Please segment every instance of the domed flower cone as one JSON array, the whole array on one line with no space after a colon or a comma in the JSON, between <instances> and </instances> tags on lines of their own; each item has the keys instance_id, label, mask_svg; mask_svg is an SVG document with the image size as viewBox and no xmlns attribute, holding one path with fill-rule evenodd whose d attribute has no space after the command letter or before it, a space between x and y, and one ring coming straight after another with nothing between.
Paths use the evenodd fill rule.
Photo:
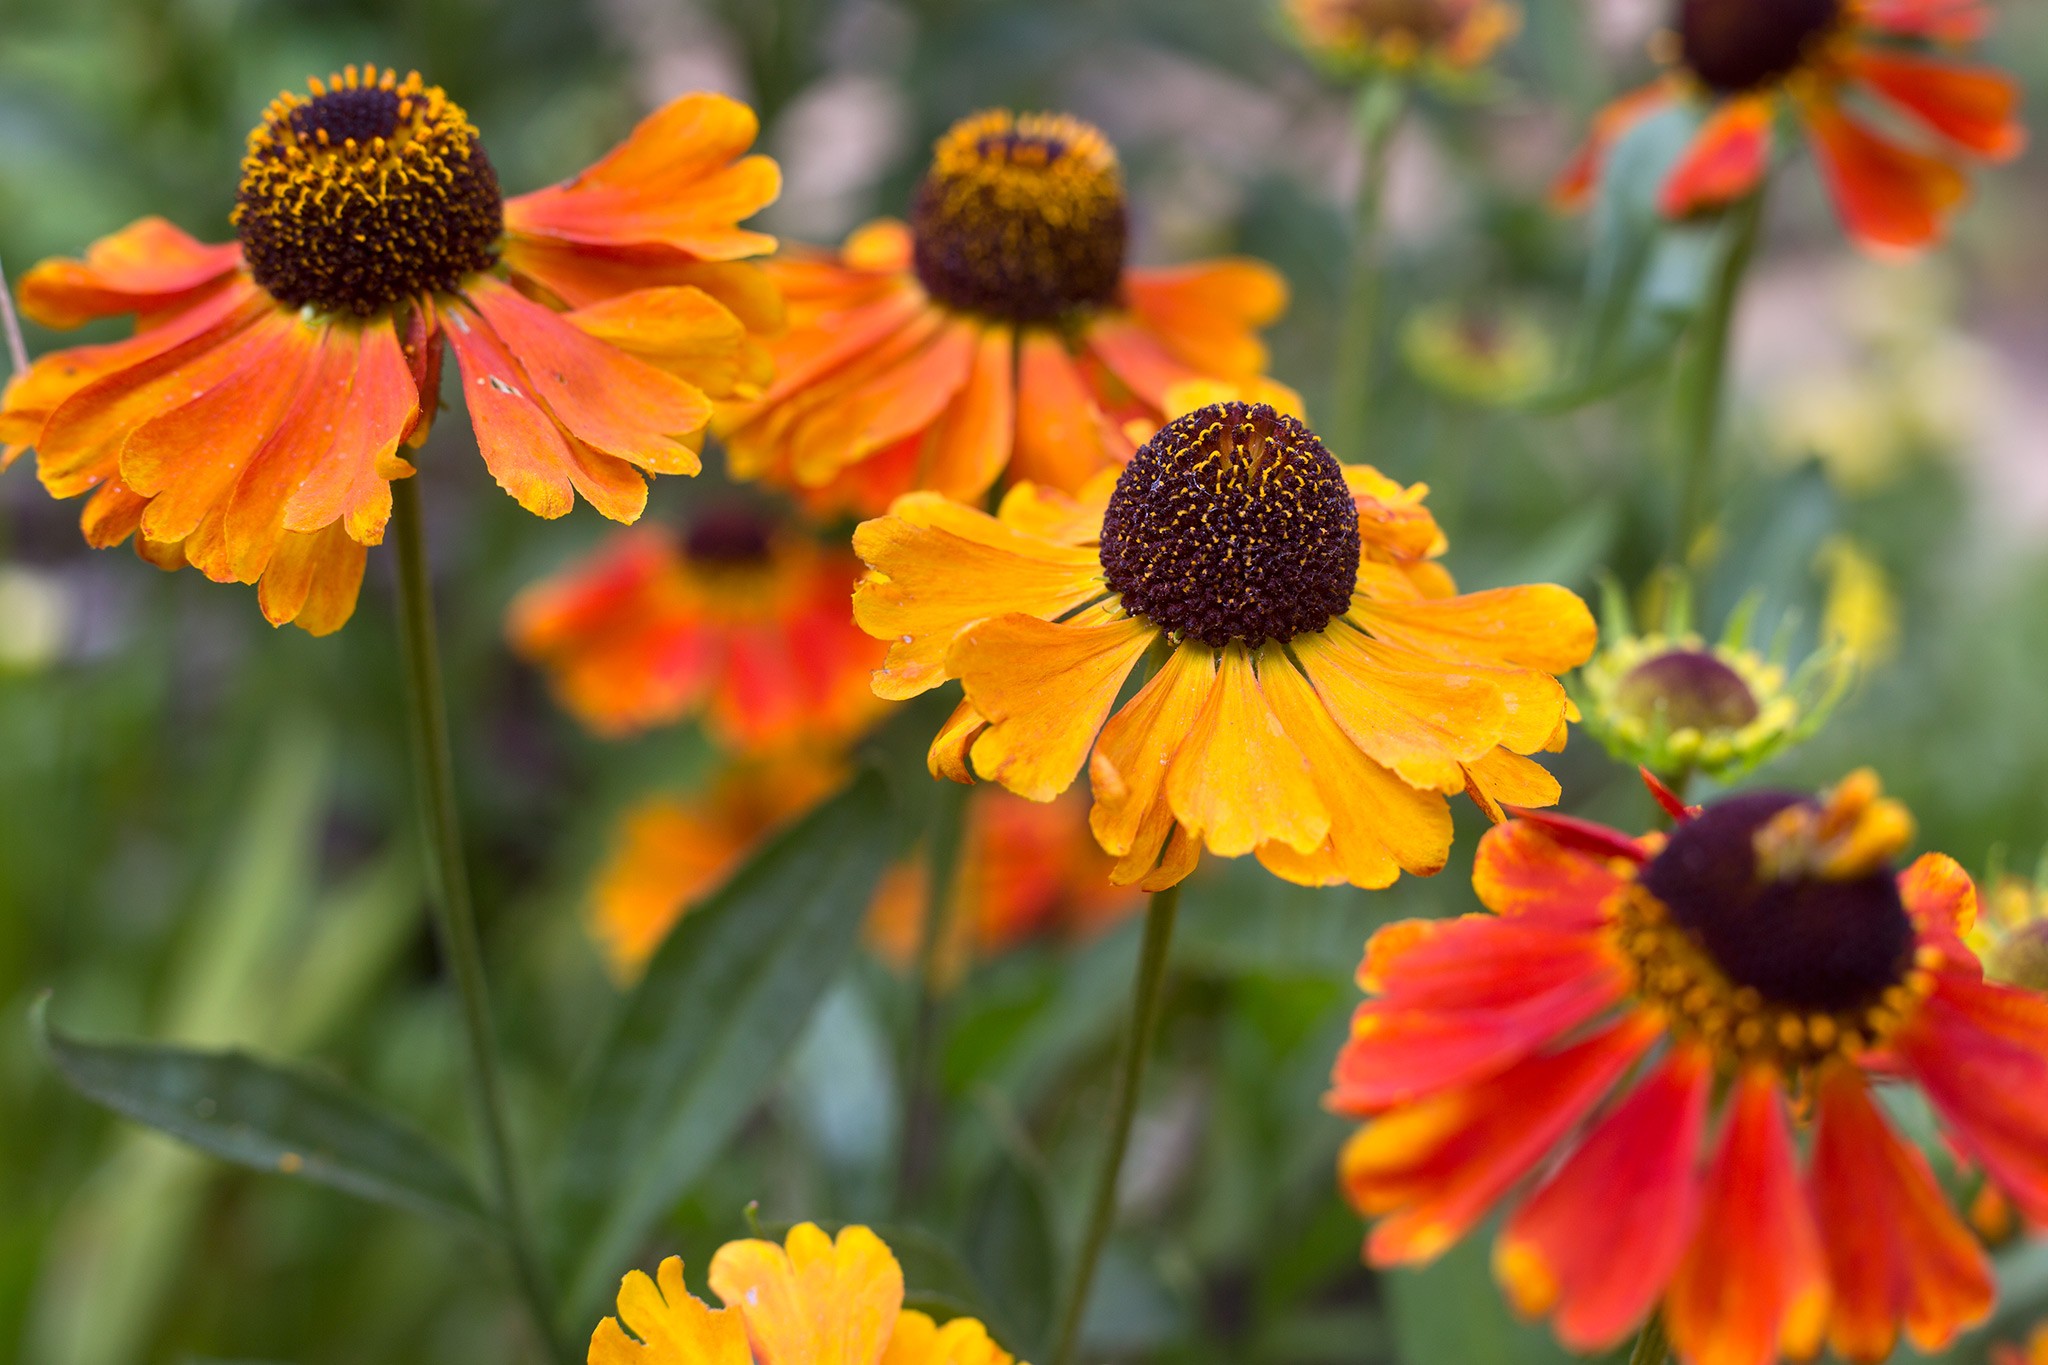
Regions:
<instances>
[{"instance_id":1,"label":"domed flower cone","mask_svg":"<svg viewBox=\"0 0 2048 1365\"><path fill-rule=\"evenodd\" d=\"M1988 982L1964 941L1978 908L1970 879L1953 860L1934 853L1894 870L1914 826L1866 770L1818 799L1765 791L1709 804L1666 835L1638 839L1561 816L1527 815L1488 832L1473 877L1489 915L1395 924L1373 937L1358 977L1368 995L1334 1071L1329 1107L1368 1120L1343 1153L1340 1182L1358 1209L1375 1220L1366 1251L1375 1265L1423 1263L1470 1232L1498 1202L1514 1204L1495 1248L1495 1270L1519 1310L1549 1316L1567 1348L1594 1353L1621 1342L1657 1310L1684 1365L1760 1365L1829 1348L1851 1361L1882 1361L1903 1336L1930 1355L1989 1314L1996 1288L1985 1252L1947 1203L1924 1156L1896 1133L1873 1089L1893 1081L1917 1084L1943 1124L1948 1145L2036 1220L2048 1207L2048 999Z\"/></svg>"},{"instance_id":2,"label":"domed flower cone","mask_svg":"<svg viewBox=\"0 0 2048 1365\"><path fill-rule=\"evenodd\" d=\"M1262 375L1268 355L1255 332L1283 311L1287 289L1275 270L1234 258L1160 270L1127 265L1125 193L1115 152L1098 130L1069 116L991 111L961 121L939 141L907 223L886 220L861 229L835 254L794 252L768 265L789 303L789 329L773 342L776 379L759 399L723 404L717 421L736 476L775 482L821 510L878 514L899 494L923 488L974 503L1005 477L1075 493L1100 471L1122 465L1174 410L1176 388L1200 379L1248 382Z\"/></svg>"},{"instance_id":3,"label":"domed flower cone","mask_svg":"<svg viewBox=\"0 0 2048 1365\"><path fill-rule=\"evenodd\" d=\"M1755 192L1768 174L1781 120L1789 113L1804 130L1845 230L1859 246L1882 255L1911 252L1936 242L1969 192L1963 166L1973 160L2008 161L2025 146L2017 84L1997 70L1958 62L1948 50L1979 38L1990 23L1990 6L1980 0L1675 0L1668 49L1673 69L1657 82L1620 99L1597 116L1590 139L1556 187L1564 205L1584 204L1598 183L1607 150L1641 119L1678 101L1702 105L1706 121L1661 188L1661 207L1673 219L1724 207ZM1861 102L1873 103L1913 134L1903 139L1855 110Z\"/></svg>"},{"instance_id":4,"label":"domed flower cone","mask_svg":"<svg viewBox=\"0 0 2048 1365\"><path fill-rule=\"evenodd\" d=\"M355 604L368 546L380 544L393 506L391 483L414 472L405 450L424 442L438 396L444 341L454 349L480 452L497 482L537 516L563 516L579 495L609 517L630 523L645 507L647 474L694 474L713 400L756 391L768 372L759 335L780 320L766 277L744 259L772 250L774 240L736 226L776 197L780 173L768 158L743 156L757 129L752 111L719 95L688 95L650 116L612 153L567 183L508 200L464 110L416 74L355 67L274 101L250 137L233 215L236 241L207 246L153 217L93 244L82 261L45 261L21 281L22 311L53 328L133 314L132 339L50 353L9 384L0 403L0 467L32 446L43 485L60 499L89 494L81 522L89 543L108 548L132 537L141 556L168 569L188 562L215 580L254 583L266 618L324 635L346 622Z\"/></svg>"}]
</instances>

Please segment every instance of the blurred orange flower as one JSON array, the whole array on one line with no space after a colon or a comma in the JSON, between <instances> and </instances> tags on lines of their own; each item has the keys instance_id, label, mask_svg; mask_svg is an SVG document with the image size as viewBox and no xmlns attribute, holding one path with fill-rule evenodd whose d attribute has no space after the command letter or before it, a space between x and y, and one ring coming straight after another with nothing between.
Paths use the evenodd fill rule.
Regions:
<instances>
[{"instance_id":1,"label":"blurred orange flower","mask_svg":"<svg viewBox=\"0 0 2048 1365\"><path fill-rule=\"evenodd\" d=\"M1012 1365L1013 1357L994 1342L979 1320L958 1316L941 1325L922 1312L903 1309L904 1281L901 1266L885 1243L865 1226L847 1226L834 1239L812 1223L792 1227L784 1245L762 1240L734 1241L721 1247L712 1260L708 1281L726 1307L714 1310L688 1292L680 1258L665 1258L653 1280L637 1269L623 1278L617 1302L619 1316L603 1318L592 1337L587 1357L590 1365L943 1365Z\"/></svg>"},{"instance_id":2,"label":"blurred orange flower","mask_svg":"<svg viewBox=\"0 0 2048 1365\"><path fill-rule=\"evenodd\" d=\"M1999 1343L1992 1348L1992 1365L2048 1365L2048 1322L2036 1327L2024 1346L2017 1346L2007 1343Z\"/></svg>"},{"instance_id":3,"label":"blurred orange flower","mask_svg":"<svg viewBox=\"0 0 2048 1365\"><path fill-rule=\"evenodd\" d=\"M632 980L683 914L724 882L763 839L837 789L845 766L807 756L786 756L766 762L739 762L722 771L700 795L651 797L628 809L590 891L590 928L617 980ZM1136 907L1139 898L1108 883L1109 860L1096 849L1087 828L1085 807L1076 799L1041 806L992 788L970 795L948 908L949 938L939 946L938 979L955 983L971 962L992 958L1034 939L1080 940L1105 929ZM881 958L905 971L915 963L931 898L929 861L920 855L893 865L875 892L867 922L867 940Z\"/></svg>"},{"instance_id":4,"label":"blurred orange flower","mask_svg":"<svg viewBox=\"0 0 2048 1365\"><path fill-rule=\"evenodd\" d=\"M646 473L694 474L712 400L757 391L768 362L755 333L780 321L770 285L748 258L773 249L773 239L735 226L777 196L780 172L769 158L742 156L757 130L753 112L719 95L687 95L648 117L621 146L570 182L507 201L465 111L417 76L352 66L302 95L281 94L250 137L228 245L204 246L160 218L146 218L90 247L83 261L44 261L21 281L22 311L54 328L134 313L132 339L51 353L9 384L0 403L0 468L33 446L42 483L58 498L91 493L82 518L87 541L104 549L135 535L139 554L167 569L189 562L216 580L257 583L265 617L324 635L352 614L369 545L380 543L392 505L390 482L414 472L399 448L423 442L438 391L443 338L454 348L481 454L498 483L538 516L562 516L579 493L610 518L632 522L644 509Z\"/></svg>"},{"instance_id":5,"label":"blurred orange flower","mask_svg":"<svg viewBox=\"0 0 2048 1365\"><path fill-rule=\"evenodd\" d=\"M1942 51L1979 38L1989 25L1990 6L1982 0L1677 0L1674 28L1666 37L1674 71L1614 103L1596 117L1591 137L1556 189L1566 205L1585 203L1598 181L1606 153L1635 123L1665 107L1685 100L1704 105L1707 119L1662 186L1661 207L1672 218L1723 207L1753 193L1767 175L1779 116L1789 111L1803 125L1844 228L1859 245L1878 253L1910 252L1936 242L1969 190L1960 164L1972 158L2000 161L2015 157L2025 145L2017 84L1997 70L1955 62ZM1924 135L1908 144L1851 111L1855 97L1867 97Z\"/></svg>"},{"instance_id":6,"label":"blurred orange flower","mask_svg":"<svg viewBox=\"0 0 2048 1365\"><path fill-rule=\"evenodd\" d=\"M1269 266L1237 258L1161 270L1126 266L1126 205L1116 154L1098 130L1069 116L994 111L966 118L940 139L907 224L888 220L857 231L838 254L788 254L768 267L788 299L790 328L773 343L777 378L761 398L722 405L717 421L735 474L796 490L817 508L878 512L903 491L928 489L976 502L1004 475L1075 492L1097 471L1120 464L1165 420L1174 386L1201 378L1251 382L1263 373L1268 355L1255 333L1285 308L1286 285Z\"/></svg>"},{"instance_id":7,"label":"blurred orange flower","mask_svg":"<svg viewBox=\"0 0 2048 1365\"><path fill-rule=\"evenodd\" d=\"M967 697L930 747L931 771L963 782L986 777L1036 801L1051 801L1088 765L1094 796L1091 827L1117 862L1113 880L1159 890L1191 873L1204 847L1224 857L1255 853L1268 868L1295 882L1386 887L1404 870L1428 875L1442 867L1453 832L1444 794L1468 791L1485 807L1553 804L1558 786L1528 755L1562 746L1572 708L1554 675L1584 662L1595 642L1593 619L1576 596L1559 586L1516 587L1461 596L1435 559L1445 544L1416 487L1404 489L1366 466L1341 466L1302 423L1269 407L1232 402L1201 409L1166 425L1119 474L1102 474L1076 498L1026 483L1011 490L995 517L928 492L908 495L856 531L855 548L874 571L854 597L860 625L891 646L875 690L901 700L961 678ZM1157 664L1148 682L1117 710L1126 682L1148 653Z\"/></svg>"},{"instance_id":8,"label":"blurred orange flower","mask_svg":"<svg viewBox=\"0 0 2048 1365\"><path fill-rule=\"evenodd\" d=\"M1348 66L1405 68L1421 65L1460 71L1481 65L1520 29L1520 9L1501 0L1286 0L1286 11L1305 46L1316 55Z\"/></svg>"},{"instance_id":9,"label":"blurred orange flower","mask_svg":"<svg viewBox=\"0 0 2048 1365\"><path fill-rule=\"evenodd\" d=\"M1368 994L1335 1069L1329 1107L1368 1120L1342 1155L1341 1183L1360 1211L1377 1220L1366 1249L1378 1266L1428 1261L1468 1232L1523 1179L1535 1179L1496 1243L1495 1269L1521 1311L1550 1315L1565 1346L1587 1353L1618 1343L1660 1304L1676 1354L1688 1365L1767 1365L1781 1354L1805 1359L1824 1342L1852 1361L1883 1360L1901 1332L1928 1354L1989 1314L1996 1290L1987 1256L1946 1201L1923 1154L1898 1136L1871 1091L1877 1079L1916 1082L1945 1126L1947 1143L2036 1218L2048 1209L2048 1000L1988 982L1964 941L1978 908L1972 881L1951 858L1929 853L1894 876L1892 859L1913 835L1913 822L1865 770L1818 800L1771 792L1732 796L1642 841L1562 816L1528 816L1490 830L1480 846L1473 885L1492 915L1394 924L1373 937L1358 978ZM1815 1128L1802 1175L1787 1107Z\"/></svg>"},{"instance_id":10,"label":"blurred orange flower","mask_svg":"<svg viewBox=\"0 0 2048 1365\"><path fill-rule=\"evenodd\" d=\"M860 731L880 710L868 683L883 651L854 624L848 598L861 568L849 553L830 549L756 510L735 504L700 516L679 540L645 526L618 534L588 557L521 592L508 613L507 633L515 652L544 670L561 705L597 734L618 738L700 712L720 744L745 752L840 742Z\"/></svg>"}]
</instances>

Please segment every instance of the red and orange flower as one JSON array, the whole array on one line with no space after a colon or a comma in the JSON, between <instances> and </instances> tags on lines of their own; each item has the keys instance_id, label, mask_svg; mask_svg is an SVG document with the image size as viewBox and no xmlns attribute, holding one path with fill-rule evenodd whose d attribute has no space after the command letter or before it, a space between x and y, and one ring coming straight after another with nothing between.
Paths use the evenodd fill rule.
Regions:
<instances>
[{"instance_id":1,"label":"red and orange flower","mask_svg":"<svg viewBox=\"0 0 2048 1365\"><path fill-rule=\"evenodd\" d=\"M2035 1218L2048 1210L2048 999L1987 982L1964 940L1977 910L1972 881L1952 859L1929 853L1895 876L1890 860L1912 835L1912 820L1862 771L1818 801L1777 793L1743 794L1688 813L1671 834L1638 840L1566 817L1525 816L1488 832L1473 877L1489 915L1392 925L1373 938L1359 975L1368 999L1334 1070L1331 1107L1369 1120L1344 1151L1341 1182L1358 1209L1377 1220L1366 1247L1376 1265L1424 1262L1467 1233L1523 1180L1535 1183L1503 1227L1494 1262L1512 1300L1528 1314L1550 1314L1565 1345L1587 1351L1617 1343L1660 1306L1675 1350L1686 1365L1757 1365L1830 1347L1852 1361L1883 1360L1901 1332L1928 1353L1989 1314L1995 1287L1986 1254L1947 1203L1925 1157L1898 1135L1872 1091L1876 1082L1916 1082L1946 1127L1948 1144ZM1795 1133L1812 1123L1804 1159Z\"/></svg>"},{"instance_id":2,"label":"red and orange flower","mask_svg":"<svg viewBox=\"0 0 2048 1365\"><path fill-rule=\"evenodd\" d=\"M790 327L773 344L777 377L761 398L722 406L717 422L736 477L772 480L820 508L876 514L906 490L930 489L976 502L1005 475L1073 492L1100 470L1122 464L1176 407L1172 391L1190 380L1251 381L1262 374L1268 355L1255 333L1285 308L1286 286L1269 266L1239 258L1158 270L1126 265L1126 204L1116 154L1098 130L1070 116L995 112L964 119L939 141L907 224L888 220L860 229L837 254L791 253L768 266L788 301Z\"/></svg>"},{"instance_id":3,"label":"red and orange flower","mask_svg":"<svg viewBox=\"0 0 2048 1365\"><path fill-rule=\"evenodd\" d=\"M42 483L58 498L89 493L82 529L99 548L134 537L140 554L165 568L190 563L218 581L257 583L265 617L326 634L352 614L368 546L380 543L392 507L391 482L414 472L401 450L424 441L438 394L443 340L453 347L481 454L496 480L532 513L560 517L580 494L610 518L632 522L645 506L647 473L694 474L713 401L757 391L768 371L760 334L779 323L778 301L753 258L772 249L774 240L736 225L776 197L780 172L768 158L742 156L757 131L752 111L719 95L687 95L648 117L621 146L571 181L507 201L465 111L417 76L354 66L302 95L281 94L250 136L234 213L235 242L209 247L153 217L93 244L83 261L45 261L21 281L22 311L52 327L133 313L133 338L52 353L10 383L0 404L0 467L33 446Z\"/></svg>"},{"instance_id":4,"label":"red and orange flower","mask_svg":"<svg viewBox=\"0 0 2048 1365\"><path fill-rule=\"evenodd\" d=\"M1102 473L1075 498L1028 483L1013 487L994 516L928 492L909 494L855 532L855 549L873 570L854 597L859 624L890 645L876 692L904 700L959 678L966 697L930 747L931 772L964 782L988 778L1038 802L1054 800L1087 766L1095 799L1090 822L1121 883L1158 891L1187 877L1205 849L1220 856L1256 855L1272 872L1303 884L1389 885L1402 873L1440 870L1453 834L1446 795L1466 791L1497 817L1500 804L1550 805L1559 797L1555 779L1529 755L1562 747L1574 710L1554 675L1584 662L1596 639L1591 614L1568 589L1542 584L1461 595L1435 559L1446 546L1416 487L1402 487L1366 466L1342 466L1301 421L1266 406L1226 401L1171 421L1118 472ZM1124 702L1126 683L1149 658L1152 676Z\"/></svg>"},{"instance_id":5,"label":"red and orange flower","mask_svg":"<svg viewBox=\"0 0 2048 1365\"><path fill-rule=\"evenodd\" d=\"M510 607L506 632L515 651L544 670L559 701L583 724L604 737L622 737L701 712L712 735L724 746L746 753L839 743L861 731L880 710L867 682L883 651L854 624L848 599L861 567L848 552L831 549L749 506L734 504L700 515L679 539L645 526L617 534L594 554L525 590Z\"/></svg>"},{"instance_id":6,"label":"red and orange flower","mask_svg":"<svg viewBox=\"0 0 2048 1365\"><path fill-rule=\"evenodd\" d=\"M1459 74L1482 64L1520 29L1520 9L1502 0L1287 0L1286 12L1301 42L1311 53L1337 65L1357 69L1418 67Z\"/></svg>"},{"instance_id":7,"label":"red and orange flower","mask_svg":"<svg viewBox=\"0 0 2048 1365\"><path fill-rule=\"evenodd\" d=\"M887 1245L865 1226L847 1226L834 1238L808 1222L793 1227L783 1245L759 1239L728 1242L713 1256L708 1281L726 1307L714 1310L688 1292L680 1257L663 1260L654 1279L637 1270L624 1277L617 1300L618 1316L603 1318L590 1340L588 1365L889 1365L1012 1365L1013 1357L996 1343L979 1320L958 1316L941 1325L924 1313L902 1308L906 1288L902 1268Z\"/></svg>"},{"instance_id":8,"label":"red and orange flower","mask_svg":"<svg viewBox=\"0 0 2048 1365\"><path fill-rule=\"evenodd\" d=\"M1564 203L1584 202L1598 181L1607 150L1635 124L1665 106L1688 101L1705 106L1706 121L1661 188L1661 207L1672 218L1718 209L1752 194L1768 173L1780 115L1789 112L1802 124L1845 229L1859 245L1881 254L1912 251L1937 241L1969 190L1961 164L1970 159L2007 160L2024 146L2016 83L1996 70L1957 62L1944 51L1976 39L1988 28L1991 7L1982 0L1678 0L1673 28L1667 37L1674 68L1670 75L1613 103L1597 117L1591 138L1557 187ZM1857 111L1866 98L1923 136L1904 141Z\"/></svg>"}]
</instances>

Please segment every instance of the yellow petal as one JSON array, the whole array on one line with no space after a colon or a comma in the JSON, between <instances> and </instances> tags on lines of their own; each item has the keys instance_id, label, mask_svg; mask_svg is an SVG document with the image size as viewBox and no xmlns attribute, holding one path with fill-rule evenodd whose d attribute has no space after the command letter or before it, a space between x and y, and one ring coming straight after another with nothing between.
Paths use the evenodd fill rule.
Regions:
<instances>
[{"instance_id":1,"label":"yellow petal","mask_svg":"<svg viewBox=\"0 0 2048 1365\"><path fill-rule=\"evenodd\" d=\"M1131 669L1158 633L1157 627L1133 617L1098 625L1056 624L1025 615L1009 615L977 623L961 633L945 665L962 679L969 702L990 724L973 743L971 754L974 772L1032 800L1049 801L1072 784Z\"/></svg>"},{"instance_id":2,"label":"yellow petal","mask_svg":"<svg viewBox=\"0 0 2048 1365\"><path fill-rule=\"evenodd\" d=\"M1574 593L1557 585L1539 584L1476 592L1445 599L1395 603L1377 602L1361 605L1354 613L1375 636L1451 660L1509 664L1556 674L1586 663L1597 644L1597 628L1588 607Z\"/></svg>"},{"instance_id":3,"label":"yellow petal","mask_svg":"<svg viewBox=\"0 0 2048 1365\"><path fill-rule=\"evenodd\" d=\"M954 1318L941 1327L924 1313L906 1310L900 1316L881 1365L1012 1365L1014 1358L992 1340L983 1324L973 1318Z\"/></svg>"},{"instance_id":4,"label":"yellow petal","mask_svg":"<svg viewBox=\"0 0 2048 1365\"><path fill-rule=\"evenodd\" d=\"M1507 817L1503 806L1538 808L1555 805L1561 799L1561 789L1555 777L1538 762L1499 747L1476 763L1466 765L1468 793L1493 822L1499 823Z\"/></svg>"},{"instance_id":5,"label":"yellow petal","mask_svg":"<svg viewBox=\"0 0 2048 1365\"><path fill-rule=\"evenodd\" d=\"M588 1351L589 1365L751 1365L746 1330L740 1313L729 1309L714 1310L690 1294L685 1286L681 1258L668 1257L658 1267L658 1283L636 1269L623 1279L617 1302L620 1316L604 1318L593 1334Z\"/></svg>"},{"instance_id":6,"label":"yellow petal","mask_svg":"<svg viewBox=\"0 0 2048 1365\"><path fill-rule=\"evenodd\" d=\"M720 1248L711 1265L709 1283L727 1305L740 1310L759 1365L877 1365L898 1319L904 1290L901 1268L887 1246L869 1229L855 1225L842 1229L836 1242L812 1223L792 1228L785 1247L761 1240L735 1241Z\"/></svg>"},{"instance_id":7,"label":"yellow petal","mask_svg":"<svg viewBox=\"0 0 2048 1365\"><path fill-rule=\"evenodd\" d=\"M1264 698L1248 652L1241 642L1233 642L1224 649L1216 683L1169 768L1166 788L1175 817L1212 852L1225 857L1248 854L1265 842L1278 842L1306 854L1320 847L1330 832L1330 816L1311 779L1308 759L1287 735Z\"/></svg>"},{"instance_id":8,"label":"yellow petal","mask_svg":"<svg viewBox=\"0 0 2048 1365\"><path fill-rule=\"evenodd\" d=\"M1089 823L1104 850L1120 858L1146 848L1142 864L1148 869L1157 858L1172 818L1161 798L1168 768L1213 687L1216 670L1214 650L1192 641L1175 649L1160 670L1104 727L1089 766L1094 799ZM1150 824L1151 840L1140 837L1144 826ZM1151 815L1156 804L1162 814Z\"/></svg>"},{"instance_id":9,"label":"yellow petal","mask_svg":"<svg viewBox=\"0 0 2048 1365\"><path fill-rule=\"evenodd\" d=\"M1412 786L1446 792L1462 791L1466 782L1461 764L1479 760L1496 745L1504 710L1499 689L1481 672L1451 672L1411 655L1412 668L1392 667L1386 651L1339 621L1321 634L1296 637L1291 646L1337 724L1361 750Z\"/></svg>"}]
</instances>

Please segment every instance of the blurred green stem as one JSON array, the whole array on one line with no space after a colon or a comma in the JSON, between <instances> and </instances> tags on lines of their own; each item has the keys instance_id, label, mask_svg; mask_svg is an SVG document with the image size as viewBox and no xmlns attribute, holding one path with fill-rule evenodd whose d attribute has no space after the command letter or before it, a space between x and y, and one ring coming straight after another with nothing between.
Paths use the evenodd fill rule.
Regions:
<instances>
[{"instance_id":1,"label":"blurred green stem","mask_svg":"<svg viewBox=\"0 0 2048 1365\"><path fill-rule=\"evenodd\" d=\"M500 1231L512 1259L520 1289L550 1357L567 1362L574 1358L555 1336L552 1291L534 1237L511 1144L483 964L463 850L444 687L416 477L392 483L398 566L397 590L416 782L435 894L429 896L439 938L458 991L467 1046L474 1117L483 1146Z\"/></svg>"},{"instance_id":2,"label":"blurred green stem","mask_svg":"<svg viewBox=\"0 0 2048 1365\"><path fill-rule=\"evenodd\" d=\"M1115 1215L1121 1171L1138 1102L1141 1083L1160 1016L1167 960L1178 911L1180 889L1177 885L1150 896L1130 1015L1122 1054L1108 1144L1099 1167L1088 1220L1075 1259L1062 1307L1052 1365L1072 1365L1095 1272Z\"/></svg>"},{"instance_id":3,"label":"blurred green stem","mask_svg":"<svg viewBox=\"0 0 2048 1365\"><path fill-rule=\"evenodd\" d=\"M970 787L945 781L938 792L928 845L929 878L926 911L921 925L914 970L917 1002L904 1078L898 1140L900 1145L896 1202L899 1217L915 1205L927 1183L936 1147L939 1112L938 1084L934 1075L940 1020L940 958L957 910L955 893Z\"/></svg>"},{"instance_id":4,"label":"blurred green stem","mask_svg":"<svg viewBox=\"0 0 2048 1365\"><path fill-rule=\"evenodd\" d=\"M1661 1310L1654 1310L1646 1322L1630 1356L1628 1365L1665 1365L1669 1358L1669 1346Z\"/></svg>"},{"instance_id":5,"label":"blurred green stem","mask_svg":"<svg viewBox=\"0 0 2048 1365\"><path fill-rule=\"evenodd\" d=\"M1391 150L1408 100L1405 79L1398 75L1382 73L1361 89L1355 115L1362 146L1361 176L1353 210L1343 312L1337 346L1331 412L1325 430L1329 446L1347 460L1361 460L1371 398L1380 293L1380 253L1382 208Z\"/></svg>"},{"instance_id":6,"label":"blurred green stem","mask_svg":"<svg viewBox=\"0 0 2048 1365\"><path fill-rule=\"evenodd\" d=\"M1682 568L1691 564L1700 538L1712 520L1720 420L1725 403L1726 372L1732 326L1743 279L1754 253L1762 217L1763 193L1760 189L1732 209L1732 235L1707 307L1699 318L1694 341L1678 375L1675 404L1679 462L1682 487L1677 533L1673 549L1675 563Z\"/></svg>"},{"instance_id":7,"label":"blurred green stem","mask_svg":"<svg viewBox=\"0 0 2048 1365\"><path fill-rule=\"evenodd\" d=\"M5 338L10 364L10 375L17 376L26 372L29 366L24 338L3 265L0 267L0 328L4 328Z\"/></svg>"}]
</instances>

